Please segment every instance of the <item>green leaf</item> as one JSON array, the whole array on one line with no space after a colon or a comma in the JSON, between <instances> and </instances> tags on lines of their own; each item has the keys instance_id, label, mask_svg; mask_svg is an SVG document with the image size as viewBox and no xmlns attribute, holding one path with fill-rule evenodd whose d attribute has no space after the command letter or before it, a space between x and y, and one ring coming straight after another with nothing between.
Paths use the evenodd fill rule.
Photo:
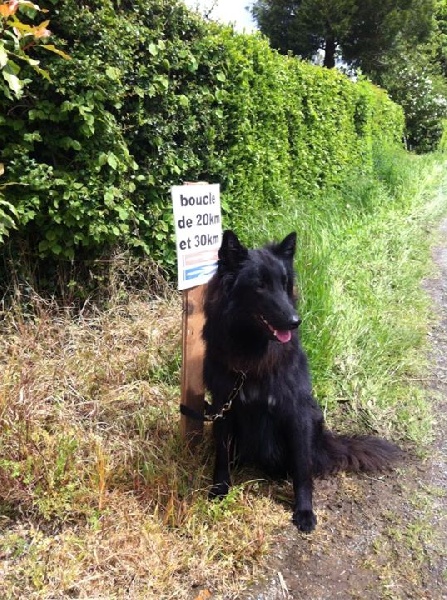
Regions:
<instances>
[{"instance_id":1,"label":"green leaf","mask_svg":"<svg viewBox=\"0 0 447 600\"><path fill-rule=\"evenodd\" d=\"M67 54L58 48L51 44L43 44L39 47L45 48L45 49L54 53L60 56L66 60L71 60L71 57Z\"/></svg>"},{"instance_id":2,"label":"green leaf","mask_svg":"<svg viewBox=\"0 0 447 600\"><path fill-rule=\"evenodd\" d=\"M51 81L51 78L49 73L47 70L43 69L36 65L33 65L34 70L41 76L49 81Z\"/></svg>"},{"instance_id":3,"label":"green leaf","mask_svg":"<svg viewBox=\"0 0 447 600\"><path fill-rule=\"evenodd\" d=\"M108 161L108 156L106 153L102 152L99 156L98 158L98 162L99 166L104 166Z\"/></svg>"},{"instance_id":4,"label":"green leaf","mask_svg":"<svg viewBox=\"0 0 447 600\"><path fill-rule=\"evenodd\" d=\"M104 199L105 205L109 208L113 208L115 203L115 199L113 190L108 189L104 194Z\"/></svg>"},{"instance_id":5,"label":"green leaf","mask_svg":"<svg viewBox=\"0 0 447 600\"><path fill-rule=\"evenodd\" d=\"M1 69L7 64L8 60L8 54L6 51L2 42L0 42L0 69Z\"/></svg>"},{"instance_id":6,"label":"green leaf","mask_svg":"<svg viewBox=\"0 0 447 600\"><path fill-rule=\"evenodd\" d=\"M105 71L107 77L113 81L119 81L121 76L121 71L118 67L108 66Z\"/></svg>"},{"instance_id":7,"label":"green leaf","mask_svg":"<svg viewBox=\"0 0 447 600\"><path fill-rule=\"evenodd\" d=\"M124 221L128 219L129 215L129 211L124 208L119 206L118 208L117 206L117 211L120 219Z\"/></svg>"},{"instance_id":8,"label":"green leaf","mask_svg":"<svg viewBox=\"0 0 447 600\"><path fill-rule=\"evenodd\" d=\"M41 240L38 245L38 249L41 253L46 251L48 249L49 245L48 241L45 239L46 240Z\"/></svg>"},{"instance_id":9,"label":"green leaf","mask_svg":"<svg viewBox=\"0 0 447 600\"><path fill-rule=\"evenodd\" d=\"M107 160L108 165L114 170L116 170L118 167L118 160L116 156L112 153L109 153Z\"/></svg>"},{"instance_id":10,"label":"green leaf","mask_svg":"<svg viewBox=\"0 0 447 600\"><path fill-rule=\"evenodd\" d=\"M19 98L23 95L23 90L25 83L21 80L15 75L4 70L2 72L3 76L7 83L9 87L16 97Z\"/></svg>"},{"instance_id":11,"label":"green leaf","mask_svg":"<svg viewBox=\"0 0 447 600\"><path fill-rule=\"evenodd\" d=\"M178 98L179 104L180 106L185 107L189 106L189 101L188 97L184 95L180 95Z\"/></svg>"},{"instance_id":12,"label":"green leaf","mask_svg":"<svg viewBox=\"0 0 447 600\"><path fill-rule=\"evenodd\" d=\"M189 67L188 67L191 72L193 72L197 71L198 67L198 62L194 56L191 56L190 61Z\"/></svg>"}]
</instances>

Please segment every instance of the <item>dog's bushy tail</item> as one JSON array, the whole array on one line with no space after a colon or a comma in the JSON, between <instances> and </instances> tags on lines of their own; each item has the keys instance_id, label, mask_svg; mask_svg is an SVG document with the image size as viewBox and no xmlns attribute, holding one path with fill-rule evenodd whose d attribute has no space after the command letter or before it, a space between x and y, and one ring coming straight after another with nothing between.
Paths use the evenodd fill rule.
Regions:
<instances>
[{"instance_id":1,"label":"dog's bushy tail","mask_svg":"<svg viewBox=\"0 0 447 600\"><path fill-rule=\"evenodd\" d=\"M323 430L319 450L314 457L314 467L316 476L322 476L340 471L363 472L373 472L390 469L402 454L398 446L381 438L373 436L349 436L337 435L328 430Z\"/></svg>"}]
</instances>

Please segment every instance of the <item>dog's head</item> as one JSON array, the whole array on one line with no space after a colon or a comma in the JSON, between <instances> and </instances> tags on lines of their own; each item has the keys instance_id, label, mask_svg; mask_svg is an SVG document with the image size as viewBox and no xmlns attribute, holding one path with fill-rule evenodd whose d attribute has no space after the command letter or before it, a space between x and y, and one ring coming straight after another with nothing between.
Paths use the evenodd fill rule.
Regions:
<instances>
[{"instance_id":1,"label":"dog's head","mask_svg":"<svg viewBox=\"0 0 447 600\"><path fill-rule=\"evenodd\" d=\"M222 245L219 251L218 276L222 282L228 302L228 311L234 320L245 326L255 327L259 333L270 339L283 343L290 341L293 330L297 328L301 322L296 311L293 293L294 279L293 261L296 247L296 233L291 233L279 243L271 244L259 249L250 250L243 246L236 235L228 230L223 233Z\"/></svg>"}]
</instances>

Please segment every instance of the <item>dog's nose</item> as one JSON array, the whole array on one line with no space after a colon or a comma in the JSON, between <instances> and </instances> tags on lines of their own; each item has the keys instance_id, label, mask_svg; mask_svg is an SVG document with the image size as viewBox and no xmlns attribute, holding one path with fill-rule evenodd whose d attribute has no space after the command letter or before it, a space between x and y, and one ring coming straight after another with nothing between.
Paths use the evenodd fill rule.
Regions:
<instances>
[{"instance_id":1,"label":"dog's nose","mask_svg":"<svg viewBox=\"0 0 447 600\"><path fill-rule=\"evenodd\" d=\"M295 315L291 317L290 325L291 329L293 329L298 328L302 321L297 315Z\"/></svg>"}]
</instances>

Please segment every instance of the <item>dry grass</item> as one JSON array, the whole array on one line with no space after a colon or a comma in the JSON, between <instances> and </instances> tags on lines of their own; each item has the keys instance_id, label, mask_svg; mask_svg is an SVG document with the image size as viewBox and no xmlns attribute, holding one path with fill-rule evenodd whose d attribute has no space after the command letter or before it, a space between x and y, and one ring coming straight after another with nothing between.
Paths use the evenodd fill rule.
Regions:
<instances>
[{"instance_id":1,"label":"dry grass","mask_svg":"<svg viewBox=\"0 0 447 600\"><path fill-rule=\"evenodd\" d=\"M276 527L290 519L287 511L271 500L269 486L256 482L234 488L226 500L217 504L205 500L209 477L209 441L192 457L178 436L178 416L181 310L179 296L172 292L152 301L134 295L102 312L91 308L76 314L35 297L25 314L18 304L4 316L0 338L1 384L0 399L0 597L5 598L53 599L60 598L200 598L212 592L215 598L233 598L256 575Z\"/></svg>"}]
</instances>

